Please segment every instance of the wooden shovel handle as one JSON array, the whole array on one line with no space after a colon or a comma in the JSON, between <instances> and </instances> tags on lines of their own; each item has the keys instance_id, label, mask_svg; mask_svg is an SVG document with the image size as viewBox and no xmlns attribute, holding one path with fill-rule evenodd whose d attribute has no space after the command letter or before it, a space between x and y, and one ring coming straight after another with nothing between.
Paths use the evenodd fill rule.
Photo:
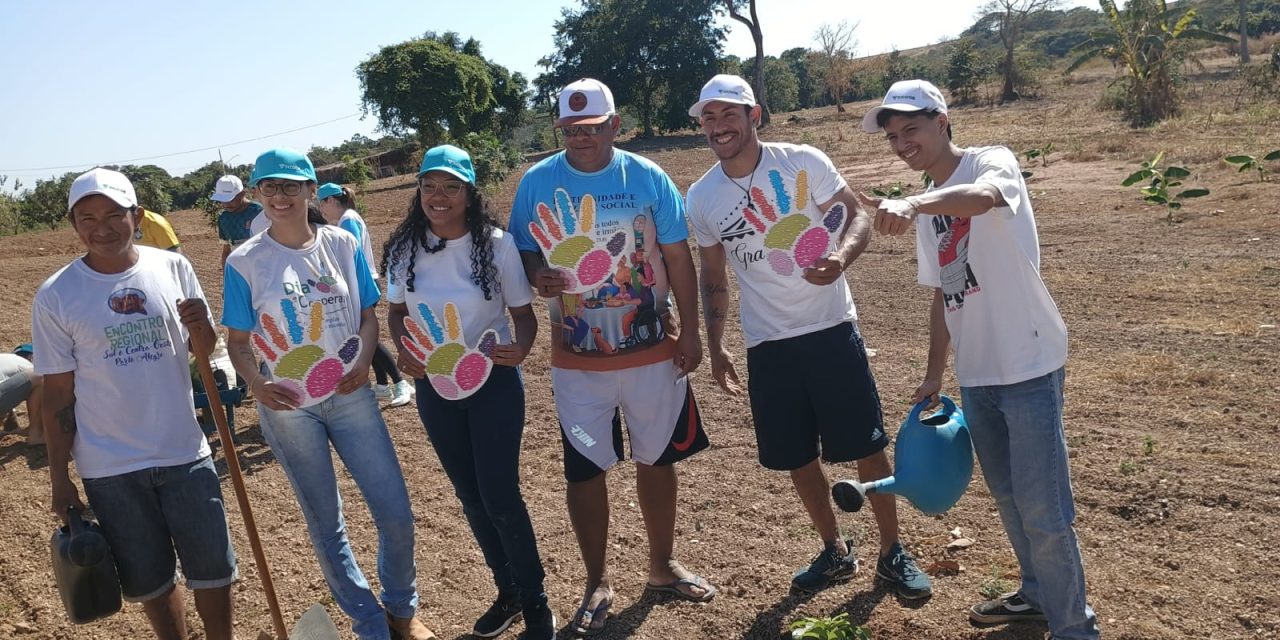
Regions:
<instances>
[{"instance_id":1,"label":"wooden shovel handle","mask_svg":"<svg viewBox=\"0 0 1280 640\"><path fill-rule=\"evenodd\" d=\"M225 411L209 360L197 354L195 358L201 379L209 399L209 412L213 415L242 517L269 608L277 640L288 640L288 635L270 574L268 564L258 534L251 506L248 497L230 429L226 420Z\"/></svg>"}]
</instances>

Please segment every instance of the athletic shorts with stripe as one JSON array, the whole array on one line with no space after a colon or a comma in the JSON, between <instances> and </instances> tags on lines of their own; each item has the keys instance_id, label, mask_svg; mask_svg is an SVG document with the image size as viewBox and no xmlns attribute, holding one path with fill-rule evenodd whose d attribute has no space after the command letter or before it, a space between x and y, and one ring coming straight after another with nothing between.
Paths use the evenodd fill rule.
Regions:
<instances>
[{"instance_id":1,"label":"athletic shorts with stripe","mask_svg":"<svg viewBox=\"0 0 1280 640\"><path fill-rule=\"evenodd\" d=\"M692 389L686 376L679 376L671 363L665 360L654 364L614 371L592 371L552 368L552 384L557 411L561 426L564 451L564 471L567 482L587 481L607 470L623 458L623 423L624 419L633 462L652 466L669 465L689 457L709 446Z\"/></svg>"},{"instance_id":2,"label":"athletic shorts with stripe","mask_svg":"<svg viewBox=\"0 0 1280 640\"><path fill-rule=\"evenodd\" d=\"M883 450L889 441L884 429L880 400L861 336L849 321L796 337L764 342L748 349L748 387L757 439L759 461L767 469L791 471L804 466L821 455L824 461L836 463L858 460Z\"/></svg>"}]
</instances>

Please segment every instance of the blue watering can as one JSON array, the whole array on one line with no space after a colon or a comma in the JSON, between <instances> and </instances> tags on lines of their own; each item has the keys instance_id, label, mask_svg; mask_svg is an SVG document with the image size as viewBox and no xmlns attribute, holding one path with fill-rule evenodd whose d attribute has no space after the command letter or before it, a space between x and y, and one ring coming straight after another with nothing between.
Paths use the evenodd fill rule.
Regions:
<instances>
[{"instance_id":1,"label":"blue watering can","mask_svg":"<svg viewBox=\"0 0 1280 640\"><path fill-rule=\"evenodd\" d=\"M919 418L929 400L914 406L898 432L894 450L895 475L868 483L862 483L855 480L842 480L832 487L832 498L841 509L848 512L860 511L867 494L875 492L896 494L907 498L917 509L928 515L939 515L954 506L965 491L972 477L973 465L973 450L969 432L963 414L949 397L944 395L940 397L943 407L941 411L924 419Z\"/></svg>"}]
</instances>

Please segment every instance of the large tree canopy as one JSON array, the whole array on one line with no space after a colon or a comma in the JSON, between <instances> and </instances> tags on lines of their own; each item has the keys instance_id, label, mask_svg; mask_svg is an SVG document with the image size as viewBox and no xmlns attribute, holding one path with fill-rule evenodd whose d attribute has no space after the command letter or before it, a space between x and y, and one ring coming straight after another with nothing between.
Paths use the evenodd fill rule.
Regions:
<instances>
[{"instance_id":1,"label":"large tree canopy","mask_svg":"<svg viewBox=\"0 0 1280 640\"><path fill-rule=\"evenodd\" d=\"M581 8L564 10L556 26L555 51L539 63L548 70L534 83L541 87L560 87L580 77L593 77L606 83L613 92L618 103L633 109L640 120L645 135L652 135L657 130L674 130L689 127L688 106L696 101L700 88L716 71L724 29L715 25L715 13L721 5L715 0L584 0Z\"/></svg>"}]
</instances>

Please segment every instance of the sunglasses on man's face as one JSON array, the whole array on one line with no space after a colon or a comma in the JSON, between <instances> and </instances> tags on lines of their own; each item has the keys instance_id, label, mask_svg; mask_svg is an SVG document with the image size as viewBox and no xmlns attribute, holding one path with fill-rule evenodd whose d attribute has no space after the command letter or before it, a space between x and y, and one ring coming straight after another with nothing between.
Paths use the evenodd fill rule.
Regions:
<instances>
[{"instance_id":1,"label":"sunglasses on man's face","mask_svg":"<svg viewBox=\"0 0 1280 640\"><path fill-rule=\"evenodd\" d=\"M257 189L264 197L271 197L281 193L286 196L297 196L301 191L303 186L303 182L289 181L282 181L280 182L262 182L257 185Z\"/></svg>"},{"instance_id":2,"label":"sunglasses on man's face","mask_svg":"<svg viewBox=\"0 0 1280 640\"><path fill-rule=\"evenodd\" d=\"M574 137L580 135L595 136L607 128L607 124L599 124L597 125L576 125L564 126L560 128L563 136L567 138Z\"/></svg>"}]
</instances>

